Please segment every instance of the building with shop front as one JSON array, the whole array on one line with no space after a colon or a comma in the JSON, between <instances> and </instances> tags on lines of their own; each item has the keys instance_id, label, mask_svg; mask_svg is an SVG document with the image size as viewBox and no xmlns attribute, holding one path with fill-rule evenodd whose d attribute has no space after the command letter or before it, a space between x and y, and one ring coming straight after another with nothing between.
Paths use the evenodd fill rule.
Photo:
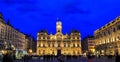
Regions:
<instances>
[{"instance_id":1,"label":"building with shop front","mask_svg":"<svg viewBox=\"0 0 120 62\"><path fill-rule=\"evenodd\" d=\"M33 36L28 34L25 34L26 36L25 40L26 38L26 48L27 52L32 53L36 53L36 43L37 43Z\"/></svg>"},{"instance_id":2,"label":"building with shop front","mask_svg":"<svg viewBox=\"0 0 120 62\"><path fill-rule=\"evenodd\" d=\"M75 56L81 55L81 37L79 36L81 36L79 31L75 30L72 30L70 34L65 34L65 36L62 32L62 22L60 22L59 19L56 23L56 34L52 34L51 32L50 36L47 32L48 31L42 30L40 30L37 34L37 54L40 55L56 55L60 54L67 55L77 55Z\"/></svg>"},{"instance_id":3,"label":"building with shop front","mask_svg":"<svg viewBox=\"0 0 120 62\"><path fill-rule=\"evenodd\" d=\"M90 51L91 54L95 54L95 45L94 36L88 36L84 38L81 43L82 43L82 53L88 54Z\"/></svg>"},{"instance_id":4,"label":"building with shop front","mask_svg":"<svg viewBox=\"0 0 120 62\"><path fill-rule=\"evenodd\" d=\"M98 29L94 32L95 40L95 44L96 52L97 54L108 55L114 55L118 52L120 55L120 17L117 17L117 18L113 20L107 24Z\"/></svg>"}]
</instances>

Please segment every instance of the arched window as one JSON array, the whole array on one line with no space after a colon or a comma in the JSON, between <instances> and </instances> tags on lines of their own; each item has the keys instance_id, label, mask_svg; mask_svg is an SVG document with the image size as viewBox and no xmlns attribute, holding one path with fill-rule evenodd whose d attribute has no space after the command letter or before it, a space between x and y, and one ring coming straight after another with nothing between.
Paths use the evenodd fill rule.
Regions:
<instances>
[{"instance_id":1,"label":"arched window","mask_svg":"<svg viewBox=\"0 0 120 62\"><path fill-rule=\"evenodd\" d=\"M73 47L75 47L75 44L73 44Z\"/></svg>"}]
</instances>

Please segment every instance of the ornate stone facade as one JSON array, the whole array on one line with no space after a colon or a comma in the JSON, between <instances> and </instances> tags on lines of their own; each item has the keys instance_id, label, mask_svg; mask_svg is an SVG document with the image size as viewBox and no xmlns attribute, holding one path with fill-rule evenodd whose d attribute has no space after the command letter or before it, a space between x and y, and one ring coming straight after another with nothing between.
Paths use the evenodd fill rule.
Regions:
<instances>
[{"instance_id":1,"label":"ornate stone facade","mask_svg":"<svg viewBox=\"0 0 120 62\"><path fill-rule=\"evenodd\" d=\"M66 35L62 34L62 23L59 21L57 21L56 26L56 34L53 35L53 34L48 35L48 33L46 31L42 30L39 32L38 31L37 38L37 54L40 55L56 55L60 54L67 55L77 55L75 56L81 55L81 41L80 32L75 30L71 31L70 35L66 34L64 34Z\"/></svg>"}]
</instances>

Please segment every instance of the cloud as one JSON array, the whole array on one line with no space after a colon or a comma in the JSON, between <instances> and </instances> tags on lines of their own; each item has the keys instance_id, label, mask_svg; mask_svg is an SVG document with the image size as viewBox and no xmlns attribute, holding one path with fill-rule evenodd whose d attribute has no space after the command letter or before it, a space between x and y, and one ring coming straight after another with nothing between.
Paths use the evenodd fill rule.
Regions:
<instances>
[{"instance_id":1,"label":"cloud","mask_svg":"<svg viewBox=\"0 0 120 62\"><path fill-rule=\"evenodd\" d=\"M75 3L71 3L65 6L64 5L63 12L66 14L89 14L91 12L89 10L85 10L81 8L80 7L80 3L78 2L73 2ZM79 6L79 7L78 8L78 6Z\"/></svg>"}]
</instances>

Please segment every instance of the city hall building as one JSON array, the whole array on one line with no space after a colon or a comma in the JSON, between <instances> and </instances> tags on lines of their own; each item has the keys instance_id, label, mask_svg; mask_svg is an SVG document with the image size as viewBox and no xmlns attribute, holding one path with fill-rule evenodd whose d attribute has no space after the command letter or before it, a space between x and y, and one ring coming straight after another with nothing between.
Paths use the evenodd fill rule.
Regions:
<instances>
[{"instance_id":1,"label":"city hall building","mask_svg":"<svg viewBox=\"0 0 120 62\"><path fill-rule=\"evenodd\" d=\"M59 21L57 21L56 24L56 34L52 34L52 32L49 36L48 33L44 30L42 30L37 33L37 54L40 55L56 55L60 54L65 55L77 55L75 56L81 55L81 37L79 36L81 36L79 31L75 30L72 30L70 34L65 34L65 36L62 32L62 23Z\"/></svg>"},{"instance_id":2,"label":"city hall building","mask_svg":"<svg viewBox=\"0 0 120 62\"><path fill-rule=\"evenodd\" d=\"M114 55L118 52L120 56L120 17L117 17L117 18L107 24L102 27L98 29L94 32L95 39L95 43L96 53L104 55Z\"/></svg>"}]
</instances>

